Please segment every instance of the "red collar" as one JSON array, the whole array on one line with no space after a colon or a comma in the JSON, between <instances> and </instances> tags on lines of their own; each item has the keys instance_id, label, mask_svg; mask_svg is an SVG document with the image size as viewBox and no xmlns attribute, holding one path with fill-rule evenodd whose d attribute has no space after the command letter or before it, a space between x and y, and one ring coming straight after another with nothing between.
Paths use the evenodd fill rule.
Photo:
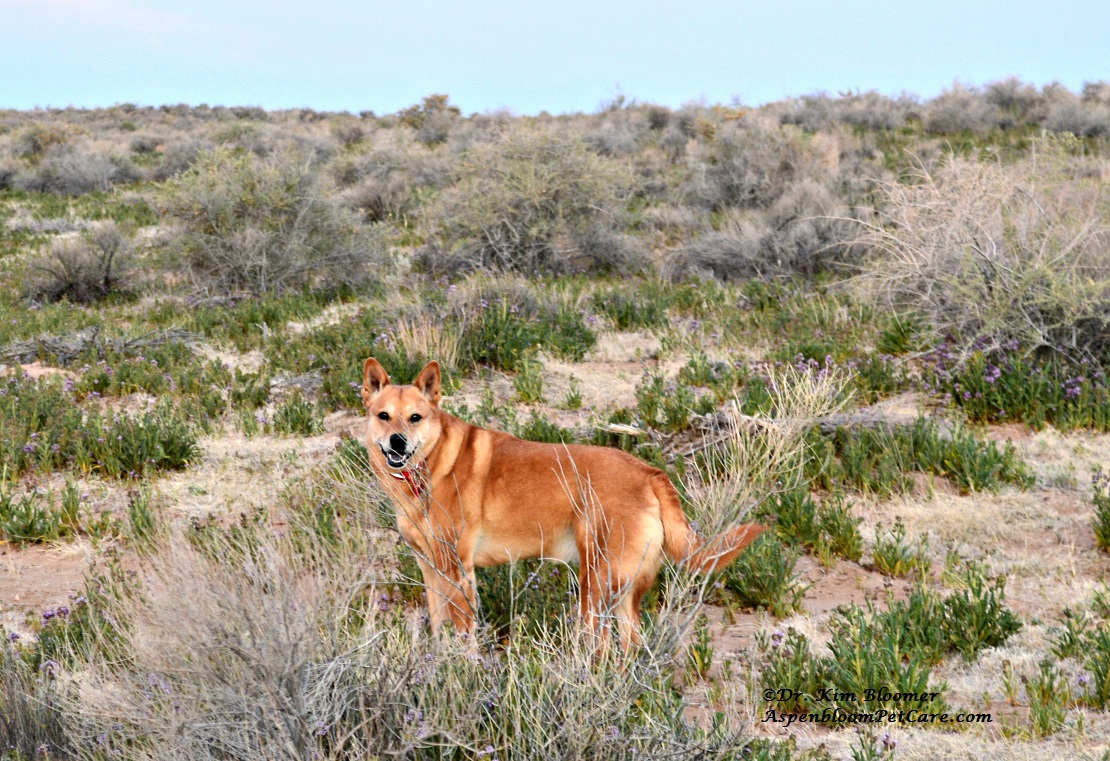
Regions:
<instances>
[{"instance_id":1,"label":"red collar","mask_svg":"<svg viewBox=\"0 0 1110 761\"><path fill-rule=\"evenodd\" d=\"M416 498L423 499L426 489L426 480L423 473L417 471L405 469L399 473L390 471L389 475L398 480L404 481L408 484Z\"/></svg>"}]
</instances>

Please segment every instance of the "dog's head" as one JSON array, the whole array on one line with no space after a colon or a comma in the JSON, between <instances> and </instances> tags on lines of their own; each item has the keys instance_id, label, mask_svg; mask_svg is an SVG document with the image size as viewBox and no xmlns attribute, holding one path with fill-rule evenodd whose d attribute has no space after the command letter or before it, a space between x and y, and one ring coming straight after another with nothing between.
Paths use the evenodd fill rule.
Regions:
<instances>
[{"instance_id":1,"label":"dog's head","mask_svg":"<svg viewBox=\"0 0 1110 761\"><path fill-rule=\"evenodd\" d=\"M436 445L442 432L442 422L438 406L441 396L441 376L438 362L432 361L421 371L411 385L393 385L383 367L372 357L364 362L364 380L361 393L367 413L367 445L372 458L379 458L391 470L402 471L414 460L426 458Z\"/></svg>"}]
</instances>

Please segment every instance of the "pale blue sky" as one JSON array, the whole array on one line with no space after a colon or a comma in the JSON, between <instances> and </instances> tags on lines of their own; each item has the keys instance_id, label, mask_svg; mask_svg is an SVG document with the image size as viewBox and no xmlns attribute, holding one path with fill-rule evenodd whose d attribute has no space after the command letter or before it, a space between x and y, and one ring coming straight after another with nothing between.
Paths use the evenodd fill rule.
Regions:
<instances>
[{"instance_id":1,"label":"pale blue sky","mask_svg":"<svg viewBox=\"0 0 1110 761\"><path fill-rule=\"evenodd\" d=\"M957 80L978 85L1013 74L1039 85L1057 80L1077 91L1085 80L1110 79L1110 0L1031 2L829 0L737 1L574 0L567 2L493 0L426 2L239 0L0 0L0 107L180 103L393 112L432 92L445 93L467 113L507 107L517 113L591 111L620 92L631 98L674 106L702 97L712 104L737 98L750 105L821 90L875 89L891 95L906 91L930 98Z\"/></svg>"}]
</instances>

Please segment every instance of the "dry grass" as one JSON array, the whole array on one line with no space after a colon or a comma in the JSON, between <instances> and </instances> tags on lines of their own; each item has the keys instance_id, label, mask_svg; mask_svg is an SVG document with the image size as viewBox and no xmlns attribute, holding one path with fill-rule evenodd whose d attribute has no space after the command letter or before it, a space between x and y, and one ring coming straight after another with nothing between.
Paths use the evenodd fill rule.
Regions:
<instances>
[{"instance_id":1,"label":"dry grass","mask_svg":"<svg viewBox=\"0 0 1110 761\"><path fill-rule=\"evenodd\" d=\"M438 361L445 370L454 371L457 367L460 333L456 327L441 320L425 317L411 317L400 320L395 327L395 338L411 360L423 363L433 360Z\"/></svg>"},{"instance_id":2,"label":"dry grass","mask_svg":"<svg viewBox=\"0 0 1110 761\"><path fill-rule=\"evenodd\" d=\"M705 450L705 463L688 485L688 494L699 521L711 535L738 521L747 510L761 503L777 492L794 488L801 482L806 450L803 439L806 433L817 421L842 409L848 400L845 375L831 370L808 372L787 366L771 372L770 381L774 413L774 419L754 418L741 414L738 400L725 409L729 415L723 439Z\"/></svg>"}]
</instances>

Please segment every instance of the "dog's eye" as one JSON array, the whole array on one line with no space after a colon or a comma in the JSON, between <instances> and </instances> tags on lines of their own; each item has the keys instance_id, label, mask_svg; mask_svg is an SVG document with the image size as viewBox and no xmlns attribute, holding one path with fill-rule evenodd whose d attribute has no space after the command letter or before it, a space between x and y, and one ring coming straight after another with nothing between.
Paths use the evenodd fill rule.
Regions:
<instances>
[{"instance_id":1,"label":"dog's eye","mask_svg":"<svg viewBox=\"0 0 1110 761\"><path fill-rule=\"evenodd\" d=\"M410 423L415 424L419 422L423 417L419 414L414 414L409 417Z\"/></svg>"},{"instance_id":2,"label":"dog's eye","mask_svg":"<svg viewBox=\"0 0 1110 761\"><path fill-rule=\"evenodd\" d=\"M386 421L390 421L390 416L388 412L383 411L379 413L377 417L381 420Z\"/></svg>"}]
</instances>

